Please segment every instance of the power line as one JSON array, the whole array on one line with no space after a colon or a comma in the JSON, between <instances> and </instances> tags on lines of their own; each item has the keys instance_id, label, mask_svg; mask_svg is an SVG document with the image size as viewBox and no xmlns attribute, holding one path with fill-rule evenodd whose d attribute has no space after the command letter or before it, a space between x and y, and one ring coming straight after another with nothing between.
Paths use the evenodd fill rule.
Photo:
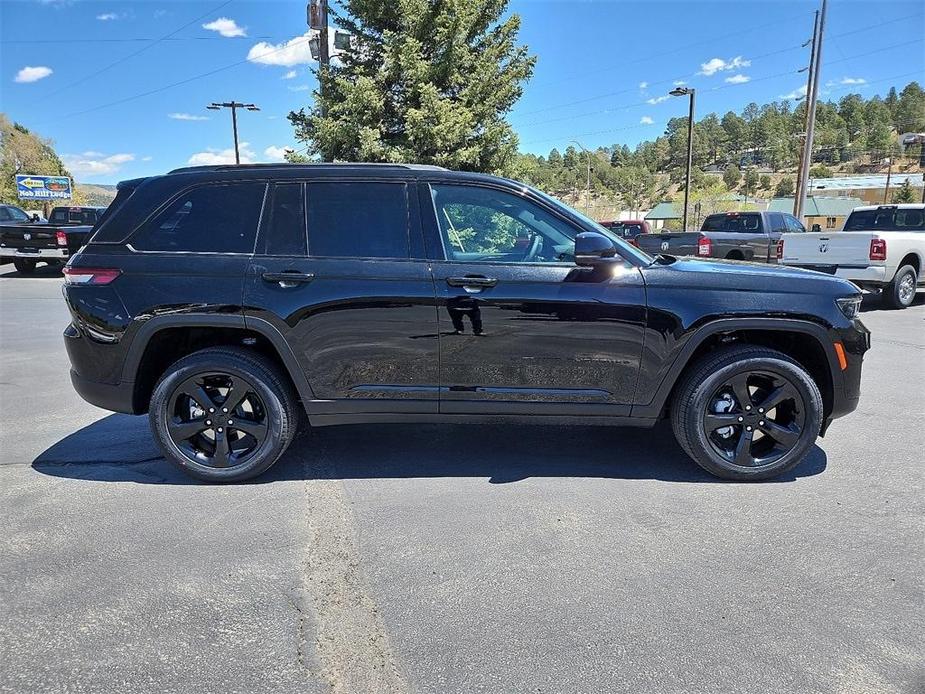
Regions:
<instances>
[{"instance_id":1,"label":"power line","mask_svg":"<svg viewBox=\"0 0 925 694\"><path fill-rule=\"evenodd\" d=\"M177 41L217 41L240 40L262 40L282 38L289 35L265 35L263 36L238 36L228 37L220 36L154 37L114 38L86 38L64 39L14 39L0 40L0 45L7 44L57 44L98 43L115 43Z\"/></svg>"},{"instance_id":2,"label":"power line","mask_svg":"<svg viewBox=\"0 0 925 694\"><path fill-rule=\"evenodd\" d=\"M178 33L189 26L229 5L234 0L226 0L214 8L203 14L198 16L174 30L132 53L109 64L102 68L43 96L42 101L46 100L50 97L56 95L73 87L84 83L91 79L128 60L146 51L161 41L166 40Z\"/></svg>"}]
</instances>

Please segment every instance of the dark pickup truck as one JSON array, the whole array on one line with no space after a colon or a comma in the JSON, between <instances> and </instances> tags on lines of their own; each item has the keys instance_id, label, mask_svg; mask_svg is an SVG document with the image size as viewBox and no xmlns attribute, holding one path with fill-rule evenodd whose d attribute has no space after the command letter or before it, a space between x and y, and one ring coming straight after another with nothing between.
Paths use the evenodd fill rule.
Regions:
<instances>
[{"instance_id":1,"label":"dark pickup truck","mask_svg":"<svg viewBox=\"0 0 925 694\"><path fill-rule=\"evenodd\" d=\"M36 222L20 224L0 224L0 257L5 261L12 260L17 271L24 274L32 273L40 261L53 267L61 266L86 243L92 229L102 216L106 208L100 207L57 207L52 210L48 222Z\"/></svg>"},{"instance_id":2,"label":"dark pickup truck","mask_svg":"<svg viewBox=\"0 0 925 694\"><path fill-rule=\"evenodd\" d=\"M692 256L773 263L777 263L777 243L782 233L805 232L803 225L794 217L787 213L763 211L759 212L727 212L707 216L699 232L666 232L651 234L641 234L635 238L635 244L641 249L653 254L664 254L678 256Z\"/></svg>"}]
</instances>

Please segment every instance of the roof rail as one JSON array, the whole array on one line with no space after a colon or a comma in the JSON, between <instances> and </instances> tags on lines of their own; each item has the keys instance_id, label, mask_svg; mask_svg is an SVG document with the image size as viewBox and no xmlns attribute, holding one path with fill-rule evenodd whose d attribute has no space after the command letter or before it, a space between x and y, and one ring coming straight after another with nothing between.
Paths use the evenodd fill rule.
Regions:
<instances>
[{"instance_id":1,"label":"roof rail","mask_svg":"<svg viewBox=\"0 0 925 694\"><path fill-rule=\"evenodd\" d=\"M171 174L210 171L235 170L272 169L298 167L372 168L393 168L411 170L426 170L447 171L444 167L424 164L387 163L343 162L291 163L279 163L239 164L206 165L176 168L167 173Z\"/></svg>"}]
</instances>

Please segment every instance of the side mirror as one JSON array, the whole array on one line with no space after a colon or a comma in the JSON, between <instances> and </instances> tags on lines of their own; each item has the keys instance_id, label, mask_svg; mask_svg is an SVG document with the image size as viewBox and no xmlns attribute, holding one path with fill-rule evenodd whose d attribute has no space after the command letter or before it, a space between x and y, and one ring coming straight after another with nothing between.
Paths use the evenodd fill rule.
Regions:
<instances>
[{"instance_id":1,"label":"side mirror","mask_svg":"<svg viewBox=\"0 0 925 694\"><path fill-rule=\"evenodd\" d=\"M616 255L616 248L609 238L597 232L581 232L575 238L575 264L581 266L595 266L610 262Z\"/></svg>"},{"instance_id":2,"label":"side mirror","mask_svg":"<svg viewBox=\"0 0 925 694\"><path fill-rule=\"evenodd\" d=\"M40 220L39 215L35 213L32 216L32 221L35 222L39 222Z\"/></svg>"}]
</instances>

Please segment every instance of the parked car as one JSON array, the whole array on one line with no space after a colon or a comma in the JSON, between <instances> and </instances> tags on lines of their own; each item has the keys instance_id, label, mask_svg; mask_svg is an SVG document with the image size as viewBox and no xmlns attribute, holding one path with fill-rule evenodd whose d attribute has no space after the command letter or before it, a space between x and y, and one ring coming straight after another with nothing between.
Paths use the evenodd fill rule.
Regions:
<instances>
[{"instance_id":1,"label":"parked car","mask_svg":"<svg viewBox=\"0 0 925 694\"><path fill-rule=\"evenodd\" d=\"M666 232L637 236L635 245L647 252L654 253L759 262L776 263L776 246L781 234L786 232L799 233L805 232L805 228L794 216L784 213L763 211L759 212L731 212L708 215L705 219L700 232Z\"/></svg>"},{"instance_id":2,"label":"parked car","mask_svg":"<svg viewBox=\"0 0 925 694\"><path fill-rule=\"evenodd\" d=\"M723 478L751 480L776 476L800 463L832 420L857 408L862 359L869 346L869 333L857 318L861 292L847 281L804 270L650 256L546 194L503 178L411 165L274 165L194 167L121 183L110 213L65 268L65 296L72 319L64 334L74 387L88 402L113 411L147 415L165 458L195 477L211 481L243 480L273 466L293 439L303 408L311 426L418 421L433 422L514 421L650 427L668 417L682 449L703 468Z\"/></svg>"},{"instance_id":3,"label":"parked car","mask_svg":"<svg viewBox=\"0 0 925 694\"><path fill-rule=\"evenodd\" d=\"M39 261L53 267L63 266L67 259L85 243L93 227L101 219L106 208L98 207L54 207L47 222L38 222L30 221L26 223L0 225L0 257L6 262L12 260L17 271L24 274L33 273Z\"/></svg>"},{"instance_id":4,"label":"parked car","mask_svg":"<svg viewBox=\"0 0 925 694\"><path fill-rule=\"evenodd\" d=\"M923 286L923 261L925 257L925 204L897 204L857 207L850 213L841 232L830 233L784 234L779 243L777 253L781 264L815 270L849 280L863 289L882 292L883 299L890 307L905 308L913 302L917 287Z\"/></svg>"},{"instance_id":5,"label":"parked car","mask_svg":"<svg viewBox=\"0 0 925 694\"><path fill-rule=\"evenodd\" d=\"M0 225L23 223L33 221L31 215L15 205L0 204Z\"/></svg>"},{"instance_id":6,"label":"parked car","mask_svg":"<svg viewBox=\"0 0 925 694\"><path fill-rule=\"evenodd\" d=\"M635 220L604 221L599 223L613 233L635 245L634 239L641 234L646 234L651 233L651 227L647 221Z\"/></svg>"}]
</instances>

